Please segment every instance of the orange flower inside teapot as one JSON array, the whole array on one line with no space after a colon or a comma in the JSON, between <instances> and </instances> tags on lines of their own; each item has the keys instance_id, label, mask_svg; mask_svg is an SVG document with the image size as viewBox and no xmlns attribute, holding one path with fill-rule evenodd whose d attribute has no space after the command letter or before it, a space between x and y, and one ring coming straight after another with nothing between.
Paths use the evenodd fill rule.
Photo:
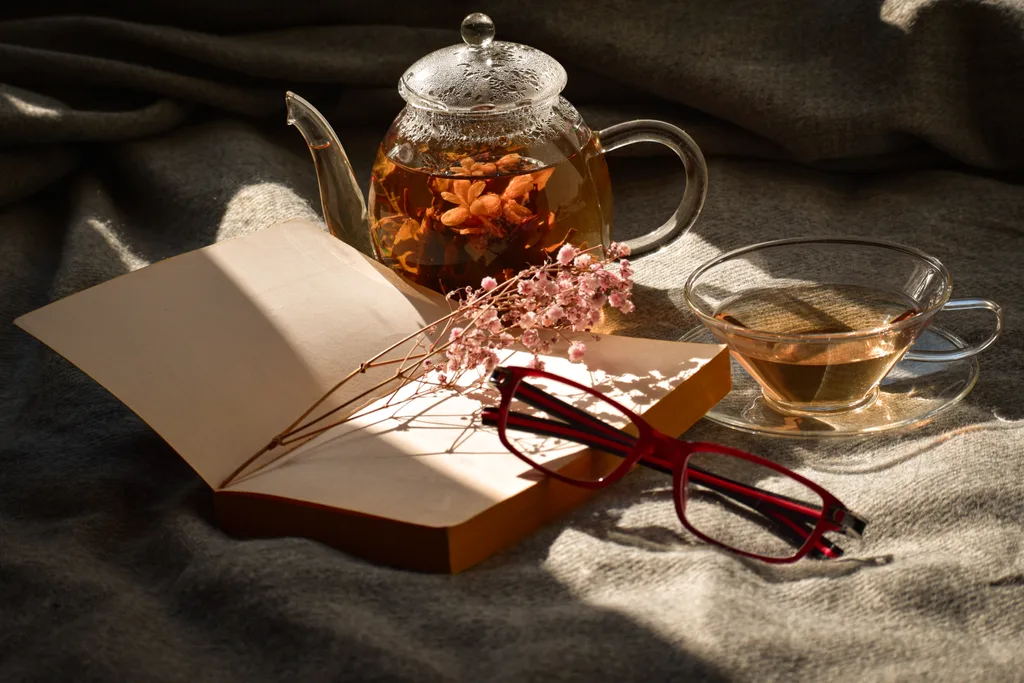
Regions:
<instances>
[{"instance_id":1,"label":"orange flower inside teapot","mask_svg":"<svg viewBox=\"0 0 1024 683\"><path fill-rule=\"evenodd\" d=\"M683 161L687 179L684 196L673 216L663 225L640 237L626 241L635 256L654 249L689 229L703 207L708 175L700 149L682 129L661 121L636 119L594 133L561 93L568 79L562 66L547 54L525 45L494 40L494 25L486 15L472 14L462 22L463 43L433 52L412 65L399 81L399 91L406 103L381 142L372 172L368 210L342 146L329 124L307 101L291 92L287 93L288 122L300 128L314 158L328 230L413 281L442 292L479 284L483 277L507 278L528 266L546 262L567 242L579 247L608 246L612 238L612 192L604 153L635 142L658 142L672 149Z\"/></svg>"}]
</instances>

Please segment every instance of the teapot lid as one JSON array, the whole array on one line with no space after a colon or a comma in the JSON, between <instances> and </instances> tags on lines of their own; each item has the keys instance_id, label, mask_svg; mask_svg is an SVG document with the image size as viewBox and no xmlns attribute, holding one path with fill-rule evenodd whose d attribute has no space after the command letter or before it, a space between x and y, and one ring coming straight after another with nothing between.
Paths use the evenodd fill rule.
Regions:
<instances>
[{"instance_id":1,"label":"teapot lid","mask_svg":"<svg viewBox=\"0 0 1024 683\"><path fill-rule=\"evenodd\" d=\"M474 13L464 19L461 26L463 44L440 49L421 58L404 73L399 84L399 93L413 107L448 112L472 112L476 113L503 112L534 105L552 98L561 92L567 81L565 70L557 61L542 51L522 44L493 40L495 32L493 21L486 14Z\"/></svg>"}]
</instances>

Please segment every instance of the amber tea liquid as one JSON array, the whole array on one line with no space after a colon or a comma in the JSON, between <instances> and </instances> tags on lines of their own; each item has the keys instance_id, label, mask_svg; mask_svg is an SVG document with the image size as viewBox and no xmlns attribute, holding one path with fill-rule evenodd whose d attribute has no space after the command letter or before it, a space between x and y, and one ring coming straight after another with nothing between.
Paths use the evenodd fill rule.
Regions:
<instances>
[{"instance_id":1,"label":"amber tea liquid","mask_svg":"<svg viewBox=\"0 0 1024 683\"><path fill-rule=\"evenodd\" d=\"M538 265L554 255L563 244L596 246L608 243L611 215L610 183L606 163L592 139L581 151L556 164L545 165L525 154L484 152L471 155L453 155L427 168L411 169L388 158L382 148L378 153L371 180L371 236L378 259L411 280L442 292L466 286L478 287L486 275L502 280L530 265Z\"/></svg>"},{"instance_id":2,"label":"amber tea liquid","mask_svg":"<svg viewBox=\"0 0 1024 683\"><path fill-rule=\"evenodd\" d=\"M865 339L820 341L761 341L724 333L734 357L762 386L769 401L781 404L781 409L840 410L856 406L872 398L874 388L900 358L914 340L915 331L902 328ZM918 311L916 303L901 293L850 285L809 285L750 290L722 303L715 314L716 318L748 329L787 335L837 333L871 329L915 315Z\"/></svg>"}]
</instances>

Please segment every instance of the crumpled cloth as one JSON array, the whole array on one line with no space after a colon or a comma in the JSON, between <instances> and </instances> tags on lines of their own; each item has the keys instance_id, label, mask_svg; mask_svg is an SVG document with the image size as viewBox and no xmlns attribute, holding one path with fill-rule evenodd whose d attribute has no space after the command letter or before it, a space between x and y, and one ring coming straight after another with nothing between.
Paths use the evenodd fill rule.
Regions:
<instances>
[{"instance_id":1,"label":"crumpled cloth","mask_svg":"<svg viewBox=\"0 0 1024 683\"><path fill-rule=\"evenodd\" d=\"M682 282L696 265L718 252L769 238L810 234L871 236L915 245L948 264L957 296L987 296L1006 306L1004 338L981 357L981 380L964 402L933 422L901 434L827 443L754 437L701 422L685 438L718 441L770 457L816 480L872 522L845 560L768 567L698 543L678 524L667 477L639 471L556 524L460 576L434 576L378 567L305 539L244 540L227 536L213 523L208 490L166 444L108 392L11 324L0 329L0 681L398 681L919 680L1024 681L1024 416L1022 320L1024 7L1009 0L602 2L436 4L323 2L128 3L109 0L87 17L46 1L21 6L0 23L0 301L4 320L149 263L294 217L319 218L318 186L300 135L284 125L283 92L291 88L314 102L334 123L364 184L379 139L402 104L394 88L403 70L424 53L458 41L458 23L471 10L490 13L501 38L534 45L564 62L570 76L566 94L594 129L634 117L662 118L688 129L709 158L710 190L702 216L691 233L636 261L637 307L625 332L675 340L697 323L681 301ZM611 156L616 238L633 236L665 220L677 202L683 181L678 161L644 145ZM989 318L947 315L939 323L977 340Z\"/></svg>"}]
</instances>

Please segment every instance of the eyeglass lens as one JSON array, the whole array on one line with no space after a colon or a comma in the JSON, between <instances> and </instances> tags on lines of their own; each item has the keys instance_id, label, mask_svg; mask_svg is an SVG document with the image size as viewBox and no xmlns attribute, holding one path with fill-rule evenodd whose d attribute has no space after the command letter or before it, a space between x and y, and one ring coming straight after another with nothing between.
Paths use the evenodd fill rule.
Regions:
<instances>
[{"instance_id":1,"label":"eyeglass lens","mask_svg":"<svg viewBox=\"0 0 1024 683\"><path fill-rule=\"evenodd\" d=\"M742 458L722 453L700 452L692 454L688 460L683 515L692 527L709 538L732 549L770 558L789 558L796 554L819 522L824 503L816 492L800 482L775 470Z\"/></svg>"},{"instance_id":2,"label":"eyeglass lens","mask_svg":"<svg viewBox=\"0 0 1024 683\"><path fill-rule=\"evenodd\" d=\"M794 558L820 521L824 501L813 489L778 471L734 455L712 452L697 452L688 457L686 486L675 493L682 496L683 516L692 527L707 538L726 547L767 558ZM556 379L530 376L521 380L512 391L504 435L513 449L536 468L582 482L600 482L619 468L635 448L638 429L630 417L609 400Z\"/></svg>"},{"instance_id":3,"label":"eyeglass lens","mask_svg":"<svg viewBox=\"0 0 1024 683\"><path fill-rule=\"evenodd\" d=\"M623 459L632 452L635 438L618 430L631 424L631 419L613 404L591 393L560 381L542 377L526 377L517 385L510 401L506 437L513 449L541 470L555 471L574 480L590 482L601 481L623 464ZM580 452L589 445L591 451L581 458Z\"/></svg>"}]
</instances>

